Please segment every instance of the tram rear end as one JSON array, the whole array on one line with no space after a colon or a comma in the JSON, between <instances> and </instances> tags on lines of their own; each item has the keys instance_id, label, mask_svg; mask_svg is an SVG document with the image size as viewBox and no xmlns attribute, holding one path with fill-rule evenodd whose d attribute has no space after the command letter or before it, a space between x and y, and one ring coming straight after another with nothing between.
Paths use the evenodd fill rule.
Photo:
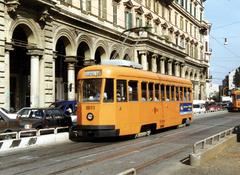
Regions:
<instances>
[{"instance_id":1,"label":"tram rear end","mask_svg":"<svg viewBox=\"0 0 240 175\"><path fill-rule=\"evenodd\" d=\"M240 89L233 89L231 92L232 99L232 103L229 105L228 110L229 112L233 112L236 111L234 112L240 111Z\"/></svg>"}]
</instances>

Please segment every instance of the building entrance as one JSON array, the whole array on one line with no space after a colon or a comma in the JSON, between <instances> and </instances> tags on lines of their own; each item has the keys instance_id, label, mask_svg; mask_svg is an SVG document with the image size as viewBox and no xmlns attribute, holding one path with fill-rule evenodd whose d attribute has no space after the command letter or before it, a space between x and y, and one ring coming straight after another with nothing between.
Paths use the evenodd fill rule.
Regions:
<instances>
[{"instance_id":1,"label":"building entrance","mask_svg":"<svg viewBox=\"0 0 240 175\"><path fill-rule=\"evenodd\" d=\"M18 110L23 107L30 106L30 57L27 53L27 37L23 29L19 26L14 30L14 31L12 39L13 43L13 47L14 49L10 54L10 108L14 110Z\"/></svg>"}]
</instances>

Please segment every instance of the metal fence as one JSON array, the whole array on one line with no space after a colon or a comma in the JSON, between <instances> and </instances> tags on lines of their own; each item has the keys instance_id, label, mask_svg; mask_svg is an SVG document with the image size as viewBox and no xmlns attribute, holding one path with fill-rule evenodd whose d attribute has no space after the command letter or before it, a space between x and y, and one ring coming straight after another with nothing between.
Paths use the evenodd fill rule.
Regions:
<instances>
[{"instance_id":1,"label":"metal fence","mask_svg":"<svg viewBox=\"0 0 240 175\"><path fill-rule=\"evenodd\" d=\"M13 132L1 133L0 136L0 140L17 139L19 139L27 137L39 136L43 135L52 134L56 134L64 132L68 132L69 131L69 127L59 127L55 128L48 128L42 129L36 130L38 129L26 130L17 132Z\"/></svg>"},{"instance_id":2,"label":"metal fence","mask_svg":"<svg viewBox=\"0 0 240 175\"><path fill-rule=\"evenodd\" d=\"M236 127L235 127L228 129L224 131L218 133L212 136L206 138L197 142L193 145L193 152L194 154L199 152L199 151L204 149L211 145L215 144L224 138L233 134L234 130L236 130Z\"/></svg>"}]
</instances>

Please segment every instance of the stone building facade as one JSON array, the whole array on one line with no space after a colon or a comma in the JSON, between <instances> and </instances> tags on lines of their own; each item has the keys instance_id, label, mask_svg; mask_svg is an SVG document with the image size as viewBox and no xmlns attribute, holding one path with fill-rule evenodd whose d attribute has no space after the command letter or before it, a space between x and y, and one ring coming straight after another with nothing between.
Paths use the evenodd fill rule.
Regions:
<instances>
[{"instance_id":1,"label":"stone building facade","mask_svg":"<svg viewBox=\"0 0 240 175\"><path fill-rule=\"evenodd\" d=\"M100 64L102 59L123 59L135 61L143 65L144 70L186 78L192 80L194 88L194 99L206 99L206 83L208 79L209 62L208 49L208 34L211 26L203 20L204 8L203 0L89 0L0 0L0 106L10 110L10 106L16 110L24 106L44 107L56 100L66 99L71 100L75 99L77 86L76 77L78 71L87 65Z\"/></svg>"}]
</instances>

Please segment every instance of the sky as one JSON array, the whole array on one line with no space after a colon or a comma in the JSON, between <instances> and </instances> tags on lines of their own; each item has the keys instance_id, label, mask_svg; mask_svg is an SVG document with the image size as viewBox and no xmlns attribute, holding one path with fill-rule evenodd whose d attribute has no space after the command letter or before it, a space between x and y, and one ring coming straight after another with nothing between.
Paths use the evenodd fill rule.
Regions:
<instances>
[{"instance_id":1,"label":"sky","mask_svg":"<svg viewBox=\"0 0 240 175\"><path fill-rule=\"evenodd\" d=\"M210 73L212 76L212 83L221 85L223 80L228 73L240 66L240 0L206 0L205 5L205 20L212 24L210 35L210 49L212 49L212 54L210 62ZM224 46L224 38L227 38L228 44Z\"/></svg>"}]
</instances>

